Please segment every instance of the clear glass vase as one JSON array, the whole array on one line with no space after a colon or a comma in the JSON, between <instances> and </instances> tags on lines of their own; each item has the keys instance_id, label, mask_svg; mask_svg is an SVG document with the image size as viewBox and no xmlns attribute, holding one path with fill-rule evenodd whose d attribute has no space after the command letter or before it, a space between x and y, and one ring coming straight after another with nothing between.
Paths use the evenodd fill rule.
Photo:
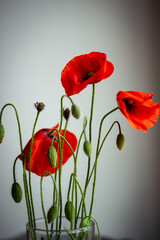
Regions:
<instances>
[{"instance_id":1,"label":"clear glass vase","mask_svg":"<svg viewBox=\"0 0 160 240\"><path fill-rule=\"evenodd\" d=\"M28 223L26 226L26 232L27 240L76 240L74 239L83 240L94 240L95 238L95 222L92 220L90 220L90 226L79 228L81 220L79 217L77 224L77 228L76 229L72 228L71 230L70 222L64 217L62 217L62 219L61 230L55 230L56 220L52 226L52 224L48 224L48 230L46 229L46 225L44 219L45 218L42 218L36 219L35 224L36 222L36 228L32 227L30 227Z\"/></svg>"}]
</instances>

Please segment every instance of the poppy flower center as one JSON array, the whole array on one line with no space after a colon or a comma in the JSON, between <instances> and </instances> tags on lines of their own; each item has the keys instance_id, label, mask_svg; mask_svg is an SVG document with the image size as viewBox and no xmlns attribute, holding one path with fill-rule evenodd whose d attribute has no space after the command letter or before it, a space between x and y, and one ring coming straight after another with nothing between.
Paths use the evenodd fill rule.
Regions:
<instances>
[{"instance_id":1,"label":"poppy flower center","mask_svg":"<svg viewBox=\"0 0 160 240\"><path fill-rule=\"evenodd\" d=\"M46 134L48 137L53 138L55 136L53 134L49 134L51 133L49 132L45 129L42 129ZM57 142L57 138L56 138L53 140Z\"/></svg>"},{"instance_id":2,"label":"poppy flower center","mask_svg":"<svg viewBox=\"0 0 160 240\"><path fill-rule=\"evenodd\" d=\"M127 98L122 100L125 102L127 111L131 113L132 112L136 109L135 108L136 103L132 100L134 99Z\"/></svg>"},{"instance_id":3,"label":"poppy flower center","mask_svg":"<svg viewBox=\"0 0 160 240\"><path fill-rule=\"evenodd\" d=\"M93 71L89 71L89 72L82 75L82 78L83 80L87 80L88 79L94 75L94 72Z\"/></svg>"}]
</instances>

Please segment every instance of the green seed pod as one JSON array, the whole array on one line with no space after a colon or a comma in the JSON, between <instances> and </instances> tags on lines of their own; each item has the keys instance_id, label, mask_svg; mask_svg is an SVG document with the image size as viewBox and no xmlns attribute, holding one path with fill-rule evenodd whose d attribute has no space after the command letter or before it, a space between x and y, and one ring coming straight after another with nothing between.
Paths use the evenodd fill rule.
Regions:
<instances>
[{"instance_id":1,"label":"green seed pod","mask_svg":"<svg viewBox=\"0 0 160 240\"><path fill-rule=\"evenodd\" d=\"M119 150L122 150L123 146L124 148L125 143L125 139L123 134L118 134L116 142L117 146Z\"/></svg>"},{"instance_id":2,"label":"green seed pod","mask_svg":"<svg viewBox=\"0 0 160 240\"><path fill-rule=\"evenodd\" d=\"M57 152L55 148L53 147L55 146L50 146L50 148L49 148L47 156L51 167L54 168L56 167L57 163Z\"/></svg>"},{"instance_id":3,"label":"green seed pod","mask_svg":"<svg viewBox=\"0 0 160 240\"><path fill-rule=\"evenodd\" d=\"M65 205L65 215L67 219L71 222L73 221L75 214L75 210L73 205L71 201L67 201Z\"/></svg>"},{"instance_id":4,"label":"green seed pod","mask_svg":"<svg viewBox=\"0 0 160 240\"><path fill-rule=\"evenodd\" d=\"M58 205L57 204L53 204L49 210L47 214L47 217L48 223L52 223L58 215Z\"/></svg>"},{"instance_id":5,"label":"green seed pod","mask_svg":"<svg viewBox=\"0 0 160 240\"><path fill-rule=\"evenodd\" d=\"M4 131L5 133L3 125L1 123L0 126L0 143L2 143L4 136Z\"/></svg>"},{"instance_id":6,"label":"green seed pod","mask_svg":"<svg viewBox=\"0 0 160 240\"><path fill-rule=\"evenodd\" d=\"M22 190L20 186L17 182L14 182L12 185L11 193L13 198L16 203L17 203L21 202L22 198Z\"/></svg>"},{"instance_id":7,"label":"green seed pod","mask_svg":"<svg viewBox=\"0 0 160 240\"><path fill-rule=\"evenodd\" d=\"M77 119L79 119L81 114L79 107L75 104L72 104L71 109L72 115Z\"/></svg>"},{"instance_id":8,"label":"green seed pod","mask_svg":"<svg viewBox=\"0 0 160 240\"><path fill-rule=\"evenodd\" d=\"M92 146L90 142L91 141L85 140L83 147L84 151L88 157L90 157L92 152Z\"/></svg>"}]
</instances>

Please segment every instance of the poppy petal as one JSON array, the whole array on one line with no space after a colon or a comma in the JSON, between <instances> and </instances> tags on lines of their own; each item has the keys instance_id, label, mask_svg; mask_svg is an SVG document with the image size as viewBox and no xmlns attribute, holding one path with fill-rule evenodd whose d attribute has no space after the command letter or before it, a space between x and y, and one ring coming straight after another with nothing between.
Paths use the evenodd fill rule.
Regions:
<instances>
[{"instance_id":1,"label":"poppy petal","mask_svg":"<svg viewBox=\"0 0 160 240\"><path fill-rule=\"evenodd\" d=\"M34 136L33 144L32 148L31 165L31 172L32 172L40 176L46 171L48 171L54 174L56 169L51 167L47 156L48 150L51 145L52 137L47 134L56 127L56 130L59 126L59 124L58 123L55 127L51 128L42 129L37 132ZM76 149L77 143L77 139L75 135L72 132L66 131L65 138L69 143L73 149L74 152ZM72 152L67 144L64 141L63 146L63 152L62 165L64 165L72 155ZM26 170L30 171L29 170L29 159L31 143L31 138L26 145L23 151L23 153L26 157ZM58 151L57 171L59 168L59 161L60 155ZM56 138L54 142L53 141L53 145L57 150L57 143ZM61 130L61 134L64 134L64 130ZM56 132L54 133L53 131L53 135L57 134ZM22 156L20 159L22 160ZM44 175L47 176L48 174Z\"/></svg>"},{"instance_id":2,"label":"poppy petal","mask_svg":"<svg viewBox=\"0 0 160 240\"><path fill-rule=\"evenodd\" d=\"M118 106L123 115L125 116L133 128L140 129L146 133L148 131L147 127L153 127L157 121L159 116L159 104L152 101L153 94L151 93L145 93L133 91L119 91L117 95L117 100Z\"/></svg>"},{"instance_id":3,"label":"poppy petal","mask_svg":"<svg viewBox=\"0 0 160 240\"><path fill-rule=\"evenodd\" d=\"M88 86L88 84L92 84L97 83L104 79L109 77L113 72L114 71L114 67L112 63L108 61L107 60L107 56L105 53L97 52L91 52L91 53L78 56L75 57L67 63L63 70L61 74L61 82L64 88L67 95L70 96L78 93Z\"/></svg>"}]
</instances>

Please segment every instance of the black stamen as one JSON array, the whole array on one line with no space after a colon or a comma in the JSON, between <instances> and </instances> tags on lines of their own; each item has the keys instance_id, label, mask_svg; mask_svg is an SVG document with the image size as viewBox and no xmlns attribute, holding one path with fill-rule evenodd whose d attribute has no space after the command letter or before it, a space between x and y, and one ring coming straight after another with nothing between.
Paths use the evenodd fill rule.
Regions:
<instances>
[{"instance_id":1,"label":"black stamen","mask_svg":"<svg viewBox=\"0 0 160 240\"><path fill-rule=\"evenodd\" d=\"M88 79L94 75L94 72L90 71L89 72L82 75L82 78L83 80L87 80Z\"/></svg>"},{"instance_id":2,"label":"black stamen","mask_svg":"<svg viewBox=\"0 0 160 240\"><path fill-rule=\"evenodd\" d=\"M51 138L53 138L53 134L52 136L46 129L41 129Z\"/></svg>"},{"instance_id":3,"label":"black stamen","mask_svg":"<svg viewBox=\"0 0 160 240\"><path fill-rule=\"evenodd\" d=\"M136 104L132 99L128 98L122 100L125 102L127 111L129 112L133 112L135 110L135 106Z\"/></svg>"}]
</instances>

